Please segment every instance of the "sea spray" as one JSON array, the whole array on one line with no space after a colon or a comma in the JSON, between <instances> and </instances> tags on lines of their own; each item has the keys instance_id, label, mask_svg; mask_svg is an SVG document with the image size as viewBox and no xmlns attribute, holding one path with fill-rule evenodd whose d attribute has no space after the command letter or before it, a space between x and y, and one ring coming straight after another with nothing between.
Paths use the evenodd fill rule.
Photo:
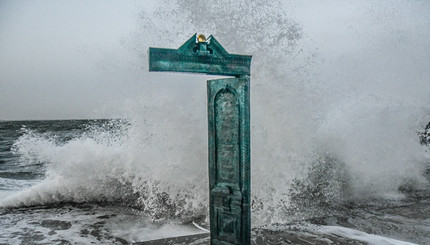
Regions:
<instances>
[{"instance_id":1,"label":"sea spray","mask_svg":"<svg viewBox=\"0 0 430 245\"><path fill-rule=\"evenodd\" d=\"M207 185L193 183L193 179L198 177L197 175L181 180L177 174L184 174L186 171L174 171L178 167L178 163L160 161L158 158L162 158L164 149L152 144L151 135L140 134L134 139L129 135L135 133L136 123L134 126L122 120L115 120L99 127L91 127L80 136L66 141L58 141L55 135L50 135L29 131L18 139L14 147L17 154L22 155L25 160L29 162L34 161L39 163L43 160L46 170L46 177L41 182L2 201L2 206L6 207L17 206L27 206L75 202L98 202L132 206L152 215L154 219L165 219L171 217L181 218L191 210L193 217L199 217L198 211L206 213L206 206L199 203L188 203L192 201L200 200L205 203L206 193L198 191L194 193L188 191ZM199 197L199 193L204 193L204 197ZM185 186L187 191L182 191Z\"/></svg>"},{"instance_id":2,"label":"sea spray","mask_svg":"<svg viewBox=\"0 0 430 245\"><path fill-rule=\"evenodd\" d=\"M144 83L145 89L125 102L124 114L128 123L118 123L119 130L112 134L110 128L89 130L86 134L62 143L30 132L16 142L17 153L45 163L47 177L36 185L1 202L2 206L34 205L57 202L116 202L138 207L156 219L180 218L186 220L207 216L208 190L205 76L195 76L147 73L147 50L149 46L178 47L195 32L213 34L232 53L253 54L251 102L252 134L252 173L253 225L288 222L335 212L347 202L363 202L372 199L400 198L399 187L412 182L414 189L428 188L428 182L424 175L428 158L426 147L419 144L418 134L428 122L430 81L428 40L430 35L429 3L413 1L365 1L344 3L340 1L303 3L291 1L198 1L193 4L184 1L162 2L156 8L142 11L139 21L141 28L125 41L123 48L131 52L128 63L143 69L125 77ZM120 81L130 69L113 71L112 77Z\"/></svg>"}]
</instances>

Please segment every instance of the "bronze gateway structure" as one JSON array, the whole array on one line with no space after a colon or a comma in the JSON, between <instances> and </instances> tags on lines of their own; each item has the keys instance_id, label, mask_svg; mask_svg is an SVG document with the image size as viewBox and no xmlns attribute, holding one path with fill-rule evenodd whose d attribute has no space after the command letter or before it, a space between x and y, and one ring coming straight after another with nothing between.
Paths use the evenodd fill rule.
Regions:
<instances>
[{"instance_id":1,"label":"bronze gateway structure","mask_svg":"<svg viewBox=\"0 0 430 245\"><path fill-rule=\"evenodd\" d=\"M213 36L206 38L202 35L195 34L178 49L149 48L149 71L157 71L191 73L201 73L213 75L233 76L230 78L207 80L208 132L209 145L208 158L209 162L210 218L210 228L211 244L250 244L250 230L251 226L250 217L250 74L251 56L245 55L229 54Z\"/></svg>"}]
</instances>

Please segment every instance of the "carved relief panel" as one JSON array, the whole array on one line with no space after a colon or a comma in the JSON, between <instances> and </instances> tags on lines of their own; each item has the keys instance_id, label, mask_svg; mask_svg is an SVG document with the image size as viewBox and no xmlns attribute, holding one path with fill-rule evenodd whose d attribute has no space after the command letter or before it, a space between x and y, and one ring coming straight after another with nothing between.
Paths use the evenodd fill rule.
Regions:
<instances>
[{"instance_id":1,"label":"carved relief panel","mask_svg":"<svg viewBox=\"0 0 430 245\"><path fill-rule=\"evenodd\" d=\"M229 79L208 80L208 109L209 131L209 151L211 222L211 240L213 244L246 244L248 240L247 236L249 228L249 171L250 167L249 148L249 80L245 78L229 78Z\"/></svg>"}]
</instances>

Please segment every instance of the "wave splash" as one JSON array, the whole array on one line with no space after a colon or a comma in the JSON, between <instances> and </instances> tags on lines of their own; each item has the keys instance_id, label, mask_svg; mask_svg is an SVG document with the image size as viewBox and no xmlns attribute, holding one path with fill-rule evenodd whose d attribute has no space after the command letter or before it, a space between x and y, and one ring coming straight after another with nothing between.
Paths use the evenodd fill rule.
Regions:
<instances>
[{"instance_id":1,"label":"wave splash","mask_svg":"<svg viewBox=\"0 0 430 245\"><path fill-rule=\"evenodd\" d=\"M184 217L192 212L194 218L206 212L206 205L201 205L207 199L206 192L200 190L205 184L205 178L199 177L198 173L194 176L187 176L188 171L180 167L180 162L163 162L158 158L163 158L163 147L151 144L151 135L135 134L137 129L136 124L132 125L123 120L113 120L99 126L93 126L80 136L64 141L51 133L39 133L28 130L14 145L15 154L19 154L23 162L29 165L43 163L46 170L44 179L30 188L19 192L2 201L1 206L6 207L41 205L74 202L97 202L110 203L135 207L152 216L156 219L164 219L173 217L180 218Z\"/></svg>"},{"instance_id":2,"label":"wave splash","mask_svg":"<svg viewBox=\"0 0 430 245\"><path fill-rule=\"evenodd\" d=\"M314 215L323 215L348 202L375 199L390 199L403 197L399 190L407 186L410 190L428 188L428 181L424 175L429 157L425 146L420 145L418 133L429 120L429 96L423 91L430 91L429 51L424 40L428 40L430 19L425 13L429 8L428 4L411 1L385 2L366 1L332 6L316 2L311 5L287 1L228 1L198 2L192 5L186 1L178 0L173 3L161 2L159 6L151 10L143 10L139 20L140 28L125 43L124 49L133 50L132 59L146 60L146 51L149 46L178 47L178 40L185 40L197 30L214 35L232 53L252 54L252 181L253 225L284 223ZM139 207L157 219L207 217L207 204L208 196L205 100L204 86L196 83L202 79L182 76L173 82L170 74L153 75L137 70L134 75L136 80L143 78L147 88L139 97L125 103L126 122L113 123L108 127L92 128L89 132L64 143L29 132L15 143L16 151L30 161L41 161L45 163L46 177L38 184L3 201L2 206L34 205L57 202L80 202L95 201L112 202Z\"/></svg>"}]
</instances>

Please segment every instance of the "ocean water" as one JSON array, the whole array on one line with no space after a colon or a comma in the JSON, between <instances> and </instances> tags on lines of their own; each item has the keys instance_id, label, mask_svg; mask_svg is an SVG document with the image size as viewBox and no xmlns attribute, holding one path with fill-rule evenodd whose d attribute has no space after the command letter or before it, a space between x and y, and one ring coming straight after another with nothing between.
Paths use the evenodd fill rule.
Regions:
<instances>
[{"instance_id":1,"label":"ocean water","mask_svg":"<svg viewBox=\"0 0 430 245\"><path fill-rule=\"evenodd\" d=\"M175 236L204 233L208 226L207 120L205 76L179 74L147 73L147 51L149 46L176 48L196 32L213 35L231 53L252 54L251 95L252 221L254 242L258 244L430 244L429 148L421 134L430 120L430 66L428 41L430 37L430 4L426 1L275 1L195 1L192 5L187 1L155 1L136 16L136 31L119 43L118 50L111 50L109 61L95 61L101 68L107 83L127 81L138 88L124 102L117 120L22 121L0 122L0 244L32 244L133 243Z\"/></svg>"},{"instance_id":2,"label":"ocean water","mask_svg":"<svg viewBox=\"0 0 430 245\"><path fill-rule=\"evenodd\" d=\"M80 154L85 152L70 152L71 162L58 164L70 164L70 166L57 168L50 157L54 157L68 147L86 149L85 140L92 146L102 145L107 150L115 144L118 128L128 124L120 120L71 120L67 121L22 121L0 122L1 156L0 175L1 229L0 244L57 244L126 243L150 240L157 238L191 234L203 232L188 222L171 220L160 223L150 215L145 214L143 204L137 200L144 197L134 193L126 180L115 179L127 177L120 174L116 177L114 171L104 176L107 169L101 170L107 162L98 162L92 165L87 162L79 164ZM102 133L109 134L104 142L91 136L97 132L99 138ZM103 152L93 152L103 158ZM85 169L78 169L86 165ZM97 149L93 148L89 152Z\"/></svg>"},{"instance_id":3,"label":"ocean water","mask_svg":"<svg viewBox=\"0 0 430 245\"><path fill-rule=\"evenodd\" d=\"M160 175L153 175L154 171L147 170L147 165L131 155L125 155L133 128L130 122L123 120L65 120L61 121L22 121L0 122L1 155L0 176L0 244L82 244L97 243L126 244L163 238L206 233L202 228L208 228L207 187L207 180L196 183L190 175L188 184L169 178L170 172L180 168L164 165ZM295 179L291 185L284 206L264 207L265 203L259 203L260 197L253 195L253 239L256 244L283 244L290 240L295 244L305 244L312 242L318 244L345 244L406 244L410 243L425 244L430 243L430 191L406 184L394 195L362 200L345 198L341 199L335 193L339 185L345 188L347 180L336 180L333 184L333 178L341 178L334 173L338 162L331 156L317 161L305 180ZM276 220L284 219L284 223L258 220L262 208L266 208L267 216L280 215ZM139 166L131 165L134 160ZM253 183L254 188L258 188L258 184ZM206 167L203 161L202 168Z\"/></svg>"}]
</instances>

